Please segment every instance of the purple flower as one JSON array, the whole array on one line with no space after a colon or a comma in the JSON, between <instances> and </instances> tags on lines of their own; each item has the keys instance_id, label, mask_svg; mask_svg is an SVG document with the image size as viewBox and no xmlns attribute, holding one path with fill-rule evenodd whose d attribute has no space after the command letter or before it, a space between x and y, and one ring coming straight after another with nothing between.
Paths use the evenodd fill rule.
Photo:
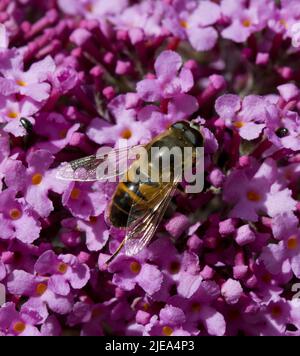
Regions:
<instances>
[{"instance_id":1,"label":"purple flower","mask_svg":"<svg viewBox=\"0 0 300 356\"><path fill-rule=\"evenodd\" d=\"M16 311L15 304L10 302L2 306L0 310L0 336L40 336L40 331L36 328L35 323L27 322L27 316L22 311L20 312Z\"/></svg>"},{"instance_id":2,"label":"purple flower","mask_svg":"<svg viewBox=\"0 0 300 356\"><path fill-rule=\"evenodd\" d=\"M109 124L105 121L98 118L92 120L92 121L88 128L87 133L90 139L99 144L109 144L116 145L119 140L125 140L129 147L131 147L140 143L145 143L151 140L150 130L142 123L136 120L136 109L126 107L126 95L121 95L113 99L109 104L109 109L116 120L116 124L114 125Z\"/></svg>"},{"instance_id":3,"label":"purple flower","mask_svg":"<svg viewBox=\"0 0 300 356\"><path fill-rule=\"evenodd\" d=\"M49 74L55 70L55 64L51 57L46 57L44 60L34 63L28 71L24 71L21 57L13 60L11 68L7 69L5 68L0 70L0 72L3 76L0 81L0 91L6 93L6 95L17 94L30 98L38 102L44 101L49 97L50 85L46 81Z\"/></svg>"},{"instance_id":4,"label":"purple flower","mask_svg":"<svg viewBox=\"0 0 300 356\"><path fill-rule=\"evenodd\" d=\"M72 307L73 297L70 293L64 294L50 283L50 279L46 277L36 276L21 270L15 270L8 276L7 288L9 293L13 295L21 296L30 298L22 306L22 311L28 315L28 319L35 322L37 324L43 324L49 316L49 312L48 308L56 313L63 315L71 311Z\"/></svg>"},{"instance_id":5,"label":"purple flower","mask_svg":"<svg viewBox=\"0 0 300 356\"><path fill-rule=\"evenodd\" d=\"M266 133L271 142L275 145L280 148L284 147L290 149L297 152L300 148L300 137L299 139L300 131L299 125L300 123L300 118L297 112L287 111L282 118L277 117L274 119L270 119L268 122ZM279 131L284 129L286 130L284 134L280 135Z\"/></svg>"},{"instance_id":6,"label":"purple flower","mask_svg":"<svg viewBox=\"0 0 300 356\"><path fill-rule=\"evenodd\" d=\"M160 310L159 317L155 316L152 317L149 324L145 326L145 331L144 335L149 336L183 336L195 335L197 330L192 330L190 331L185 329L186 320L186 316L181 308L170 305L166 305L163 309Z\"/></svg>"},{"instance_id":7,"label":"purple flower","mask_svg":"<svg viewBox=\"0 0 300 356\"><path fill-rule=\"evenodd\" d=\"M269 272L276 274L282 270L283 263L288 260L292 271L298 279L300 275L299 252L300 254L300 232L298 226L299 222L295 215L291 213L277 215L273 220L272 227L274 237L279 240L280 240L278 244L270 244L264 247L261 255L261 259Z\"/></svg>"},{"instance_id":8,"label":"purple flower","mask_svg":"<svg viewBox=\"0 0 300 356\"><path fill-rule=\"evenodd\" d=\"M117 333L124 331L125 321L131 319L133 315L133 311L125 298L119 297L121 298L113 298L102 303L92 303L91 300L86 300L82 302L75 303L72 311L68 317L67 324L72 327L77 326L81 326L81 336L102 336L105 334L103 326L105 325L116 330Z\"/></svg>"},{"instance_id":9,"label":"purple flower","mask_svg":"<svg viewBox=\"0 0 300 356\"><path fill-rule=\"evenodd\" d=\"M251 221L258 221L258 212L262 212L274 218L277 214L294 211L296 207L296 201L291 197L291 192L288 188L280 186L277 180L276 166L274 161L269 159L264 162L254 174L249 175L243 170L235 170L228 176L224 186L224 200L234 206L230 213L230 217L242 218Z\"/></svg>"},{"instance_id":10,"label":"purple flower","mask_svg":"<svg viewBox=\"0 0 300 356\"><path fill-rule=\"evenodd\" d=\"M247 7L247 2L244 0L238 2L233 0L221 0L221 11L224 17L230 21L230 25L221 32L223 38L230 39L236 42L241 43L246 41L252 33L258 32L264 29L267 25L268 20L274 16L274 3L272 0L268 0L263 3L258 0L251 0Z\"/></svg>"},{"instance_id":11,"label":"purple flower","mask_svg":"<svg viewBox=\"0 0 300 356\"><path fill-rule=\"evenodd\" d=\"M113 273L113 283L119 287L125 290L130 291L134 289L136 285L139 285L147 294L152 295L159 291L161 287L163 279L162 273L157 266L146 262L147 260L147 256L146 252L143 252L138 255L134 257L128 257L122 254L111 263L108 268L108 272ZM99 263L101 260L101 254L100 257Z\"/></svg>"},{"instance_id":12,"label":"purple flower","mask_svg":"<svg viewBox=\"0 0 300 356\"><path fill-rule=\"evenodd\" d=\"M164 51L159 55L154 64L156 75L156 79L145 79L137 84L137 91L140 97L145 101L153 102L158 101L164 98L171 98L179 94L186 93L193 87L194 83L192 72L184 67L181 70L182 64L182 59L176 52L170 51Z\"/></svg>"},{"instance_id":13,"label":"purple flower","mask_svg":"<svg viewBox=\"0 0 300 356\"><path fill-rule=\"evenodd\" d=\"M86 285L90 278L90 272L88 267L84 264L80 263L76 257L69 254L56 256L53 251L47 251L41 255L37 261L35 267L35 271L39 274L45 276L49 276L49 286L51 286L52 290L56 292L61 295L65 296L70 293L71 288L76 289L81 289Z\"/></svg>"},{"instance_id":14,"label":"purple flower","mask_svg":"<svg viewBox=\"0 0 300 356\"><path fill-rule=\"evenodd\" d=\"M185 94L180 94L174 98L169 101L167 107L167 113L162 113L156 105L150 105L146 106L138 112L138 117L140 121L144 122L144 126L153 132L154 135L161 133L167 129L170 125L178 121L184 120L197 111L198 107L197 100L192 96Z\"/></svg>"},{"instance_id":15,"label":"purple flower","mask_svg":"<svg viewBox=\"0 0 300 356\"><path fill-rule=\"evenodd\" d=\"M54 74L50 76L49 80L50 80L54 90L58 91L61 94L65 94L69 92L78 84L79 80L79 76L76 70L69 64L66 65L64 61L57 69Z\"/></svg>"},{"instance_id":16,"label":"purple flower","mask_svg":"<svg viewBox=\"0 0 300 356\"><path fill-rule=\"evenodd\" d=\"M256 262L256 263L252 265L253 274L245 281L246 286L250 288L254 289L253 298L257 299L259 303L267 303L271 301L279 298L283 291L282 285L287 284L292 278L293 274L292 274L289 262L287 261L281 264L281 269L275 274L270 273L263 262L261 257Z\"/></svg>"},{"instance_id":17,"label":"purple flower","mask_svg":"<svg viewBox=\"0 0 300 356\"><path fill-rule=\"evenodd\" d=\"M200 273L199 261L197 255L186 251L183 255L179 255L169 239L160 239L150 245L149 249L152 262L153 260L158 265L165 276L165 284L170 286L175 285L178 294L186 298L190 298L194 294L201 284L202 280ZM165 251L168 249L169 253L167 257L163 251Z\"/></svg>"},{"instance_id":18,"label":"purple flower","mask_svg":"<svg viewBox=\"0 0 300 356\"><path fill-rule=\"evenodd\" d=\"M103 329L101 324L102 324L103 319L107 313L105 306L98 304L93 304L85 302L79 302L74 305L72 312L68 317L68 324L72 327L77 326L75 325L83 324L82 330L81 332L81 336L104 336Z\"/></svg>"},{"instance_id":19,"label":"purple flower","mask_svg":"<svg viewBox=\"0 0 300 356\"><path fill-rule=\"evenodd\" d=\"M49 114L42 114L37 117L35 124L35 132L39 135L47 139L35 145L35 149L41 149L46 150L54 154L58 152L67 146L71 141L74 133L79 129L80 125L77 123L72 125L71 123L67 121L63 115L53 112Z\"/></svg>"},{"instance_id":20,"label":"purple flower","mask_svg":"<svg viewBox=\"0 0 300 356\"><path fill-rule=\"evenodd\" d=\"M86 242L87 248L91 251L100 251L104 246L108 240L109 236L109 230L107 224L105 223L104 216L100 215L101 216L91 216L89 220L77 219L67 219L62 221L62 227L66 228L72 232L73 231L80 232L84 232L86 237Z\"/></svg>"},{"instance_id":21,"label":"purple flower","mask_svg":"<svg viewBox=\"0 0 300 356\"><path fill-rule=\"evenodd\" d=\"M57 319L54 315L48 317L41 327L41 335L44 336L60 336L62 331L61 325L60 325L58 320Z\"/></svg>"},{"instance_id":22,"label":"purple flower","mask_svg":"<svg viewBox=\"0 0 300 356\"><path fill-rule=\"evenodd\" d=\"M199 330L200 334L220 336L224 335L226 328L226 323L222 314L215 309L214 304L220 295L220 289L216 283L211 281L204 281L193 296L191 298L187 299L177 296L172 297L169 299L169 303L178 307L180 306L184 312L190 328L194 328Z\"/></svg>"},{"instance_id":23,"label":"purple flower","mask_svg":"<svg viewBox=\"0 0 300 356\"><path fill-rule=\"evenodd\" d=\"M186 39L190 42L194 49L198 51L206 51L212 49L215 45L218 38L218 33L213 25L217 24L221 17L220 6L211 1L203 1L198 4L193 1L174 1L167 11L164 21L164 26L175 36L183 40Z\"/></svg>"},{"instance_id":24,"label":"purple flower","mask_svg":"<svg viewBox=\"0 0 300 356\"><path fill-rule=\"evenodd\" d=\"M293 45L297 48L297 25L300 14L298 5L297 1L293 0L282 0L280 3L281 6L276 8L275 12L273 17L268 20L268 25L271 29L277 33L282 33L284 36L284 38L291 37L293 41Z\"/></svg>"},{"instance_id":25,"label":"purple flower","mask_svg":"<svg viewBox=\"0 0 300 356\"><path fill-rule=\"evenodd\" d=\"M264 98L262 97L253 95L247 96L241 101L238 95L226 94L217 99L215 106L216 111L218 114L225 122L228 127L234 128L238 129L241 137L247 140L257 139L265 127L270 111L274 111L273 105Z\"/></svg>"},{"instance_id":26,"label":"purple flower","mask_svg":"<svg viewBox=\"0 0 300 356\"><path fill-rule=\"evenodd\" d=\"M158 2L154 0L146 0L148 1L143 1L132 6L128 6L114 19L112 19L118 29L122 30L127 32L132 43L135 44L143 40L145 36L147 38L157 37L164 34L164 21L169 13L170 9L165 2L162 1ZM124 0L120 3L124 4Z\"/></svg>"},{"instance_id":27,"label":"purple flower","mask_svg":"<svg viewBox=\"0 0 300 356\"><path fill-rule=\"evenodd\" d=\"M48 170L54 159L50 152L45 150L37 150L29 154L27 158L28 168L20 168L24 175L22 179L23 185L21 189L24 193L24 198L34 209L41 217L47 217L53 209L53 202L47 197L50 190L55 192L61 195L67 183L60 181L56 182L56 174L55 170ZM17 189L21 186L17 176L16 176L9 181L9 185ZM6 175L13 174L14 166L11 165L6 168Z\"/></svg>"},{"instance_id":28,"label":"purple flower","mask_svg":"<svg viewBox=\"0 0 300 356\"><path fill-rule=\"evenodd\" d=\"M107 200L105 196L97 191L97 184L81 183L75 183L73 182L67 186L64 192L62 197L62 201L63 205L67 207L71 211L73 215L79 218L85 219L89 219L91 217L97 216L104 212L106 206Z\"/></svg>"},{"instance_id":29,"label":"purple flower","mask_svg":"<svg viewBox=\"0 0 300 356\"><path fill-rule=\"evenodd\" d=\"M263 307L263 311L265 315L265 322L262 327L261 336L281 336L285 333L287 325L290 320L290 306L289 302L284 299L280 298L279 300L271 301L268 305Z\"/></svg>"},{"instance_id":30,"label":"purple flower","mask_svg":"<svg viewBox=\"0 0 300 356\"><path fill-rule=\"evenodd\" d=\"M206 51L212 49L215 45L217 41L218 37L218 33L214 27L213 27L218 21L221 17L221 13L219 5L211 1L206 1L204 2L200 2L197 8L193 10L189 16L185 17L183 12L180 20L180 24L186 31L187 36L189 41L195 50L200 51Z\"/></svg>"},{"instance_id":31,"label":"purple flower","mask_svg":"<svg viewBox=\"0 0 300 356\"><path fill-rule=\"evenodd\" d=\"M22 198L16 199L16 191L11 188L4 190L0 195L0 219L2 228L1 235L1 239L11 239L15 238L25 243L31 243L39 238L41 227L36 215L33 210Z\"/></svg>"},{"instance_id":32,"label":"purple flower","mask_svg":"<svg viewBox=\"0 0 300 356\"><path fill-rule=\"evenodd\" d=\"M23 117L27 118L33 125L34 121L33 116L40 108L41 104L34 101L30 99L23 98L19 101L16 101L13 96L5 97L0 94L0 122L5 124L4 130L7 132L12 134L17 137L26 135L26 129L21 125L20 120Z\"/></svg>"},{"instance_id":33,"label":"purple flower","mask_svg":"<svg viewBox=\"0 0 300 356\"><path fill-rule=\"evenodd\" d=\"M102 0L81 0L77 1L75 0L71 0L66 3L65 1L59 0L58 3L61 10L70 15L83 16L87 18L98 18L102 16L114 15L120 13L124 9L125 9L128 3L128 0L113 0L109 2Z\"/></svg>"}]
</instances>

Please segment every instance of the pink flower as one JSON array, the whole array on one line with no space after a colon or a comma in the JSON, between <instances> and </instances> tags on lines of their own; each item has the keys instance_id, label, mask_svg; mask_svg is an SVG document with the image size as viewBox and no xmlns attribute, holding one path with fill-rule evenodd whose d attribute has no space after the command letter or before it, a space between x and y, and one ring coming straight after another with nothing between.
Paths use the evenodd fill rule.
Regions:
<instances>
[{"instance_id":1,"label":"pink flower","mask_svg":"<svg viewBox=\"0 0 300 356\"><path fill-rule=\"evenodd\" d=\"M296 201L292 198L290 189L280 186L277 180L276 166L274 160L268 159L263 163L255 173L249 176L245 170L235 170L228 176L224 186L224 200L234 206L230 213L231 217L246 219L250 221L258 221L258 212L262 212L274 218L278 214L288 212L292 212L296 207Z\"/></svg>"},{"instance_id":2,"label":"pink flower","mask_svg":"<svg viewBox=\"0 0 300 356\"><path fill-rule=\"evenodd\" d=\"M11 188L4 190L0 195L0 219L2 228L1 235L1 239L8 239L15 238L25 243L31 243L39 238L39 234L41 230L41 226L36 215L31 207L25 202L23 198L16 199L16 191Z\"/></svg>"},{"instance_id":3,"label":"pink flower","mask_svg":"<svg viewBox=\"0 0 300 356\"><path fill-rule=\"evenodd\" d=\"M90 278L90 272L88 267L84 264L80 263L76 257L69 254L56 256L53 251L47 251L41 255L37 261L35 267L35 271L39 274L45 276L49 276L49 286L51 286L52 290L58 294L63 296L67 296L70 293L71 289L81 289L86 285Z\"/></svg>"},{"instance_id":4,"label":"pink flower","mask_svg":"<svg viewBox=\"0 0 300 356\"><path fill-rule=\"evenodd\" d=\"M269 112L274 111L273 105L262 97L253 95L246 96L242 101L237 95L225 94L217 99L215 106L216 111L220 117L224 120L227 126L238 129L240 136L247 140L252 140L258 138L261 133L266 126L266 122L269 116Z\"/></svg>"},{"instance_id":5,"label":"pink flower","mask_svg":"<svg viewBox=\"0 0 300 356\"><path fill-rule=\"evenodd\" d=\"M1 307L0 312L0 336L40 336L40 331L36 328L35 323L27 322L26 319L27 319L26 314L16 311L14 303L10 302Z\"/></svg>"},{"instance_id":6,"label":"pink flower","mask_svg":"<svg viewBox=\"0 0 300 356\"><path fill-rule=\"evenodd\" d=\"M11 62L11 67L2 69L0 71L3 76L0 82L0 92L6 92L6 95L15 94L19 94L27 97L39 102L46 100L49 96L50 88L50 84L47 83L48 75L55 70L55 64L51 57L47 57L43 60L33 64L28 71L24 71L21 54L18 54Z\"/></svg>"},{"instance_id":7,"label":"pink flower","mask_svg":"<svg viewBox=\"0 0 300 356\"><path fill-rule=\"evenodd\" d=\"M161 287L163 281L163 277L162 273L156 265L151 264L147 262L147 255L143 252L138 255L134 257L129 257L124 255L120 255L109 265L108 270L111 273L113 273L113 283L119 287L125 290L130 291L134 289L136 285L140 286L148 295L152 295L159 291ZM102 259L100 254L99 264Z\"/></svg>"},{"instance_id":8,"label":"pink flower","mask_svg":"<svg viewBox=\"0 0 300 356\"><path fill-rule=\"evenodd\" d=\"M159 55L154 64L156 75L156 79L145 79L137 84L137 92L144 101L158 101L164 98L171 98L179 94L186 93L193 87L194 83L193 76L190 70L185 68L180 69L182 66L182 59L176 52L170 51L164 51Z\"/></svg>"},{"instance_id":9,"label":"pink flower","mask_svg":"<svg viewBox=\"0 0 300 356\"><path fill-rule=\"evenodd\" d=\"M90 139L99 144L109 144L113 145L117 144L119 140L125 140L129 147L131 147L140 143L145 143L151 140L150 129L137 120L137 116L136 109L132 108L127 108L127 101L125 95L120 95L111 101L108 106L109 109L116 121L115 125L110 124L102 119L97 118L93 119L87 130L87 134Z\"/></svg>"},{"instance_id":10,"label":"pink flower","mask_svg":"<svg viewBox=\"0 0 300 356\"><path fill-rule=\"evenodd\" d=\"M252 33L260 31L266 27L268 20L274 16L274 2L269 0L268 0L263 3L258 0L252 0L248 3L244 0L237 2L233 0L222 0L221 5L221 11L223 15L230 20L230 25L221 32L223 38L230 39L236 42L241 43L246 41Z\"/></svg>"}]
</instances>

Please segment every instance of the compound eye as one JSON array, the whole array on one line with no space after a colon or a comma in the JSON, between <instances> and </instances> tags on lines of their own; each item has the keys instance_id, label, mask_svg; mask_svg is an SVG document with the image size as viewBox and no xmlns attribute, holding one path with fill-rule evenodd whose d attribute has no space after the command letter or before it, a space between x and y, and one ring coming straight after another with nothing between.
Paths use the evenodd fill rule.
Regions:
<instances>
[{"instance_id":1,"label":"compound eye","mask_svg":"<svg viewBox=\"0 0 300 356\"><path fill-rule=\"evenodd\" d=\"M171 126L171 127L178 130L182 130L182 131L186 130L187 127L185 122L178 122L174 124Z\"/></svg>"}]
</instances>

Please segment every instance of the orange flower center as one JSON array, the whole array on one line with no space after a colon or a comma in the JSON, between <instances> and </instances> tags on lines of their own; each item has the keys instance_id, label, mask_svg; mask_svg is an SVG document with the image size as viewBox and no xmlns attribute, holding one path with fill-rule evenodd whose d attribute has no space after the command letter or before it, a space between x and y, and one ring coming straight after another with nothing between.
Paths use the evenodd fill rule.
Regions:
<instances>
[{"instance_id":1,"label":"orange flower center","mask_svg":"<svg viewBox=\"0 0 300 356\"><path fill-rule=\"evenodd\" d=\"M287 30L288 26L288 25L286 20L284 19L280 19L279 21L280 25L284 26Z\"/></svg>"},{"instance_id":2,"label":"orange flower center","mask_svg":"<svg viewBox=\"0 0 300 356\"><path fill-rule=\"evenodd\" d=\"M74 188L71 193L71 199L76 200L78 199L81 193L80 189L76 188Z\"/></svg>"},{"instance_id":3,"label":"orange flower center","mask_svg":"<svg viewBox=\"0 0 300 356\"><path fill-rule=\"evenodd\" d=\"M132 131L128 129L124 129L121 134L121 137L124 139L130 139L132 136Z\"/></svg>"},{"instance_id":4,"label":"orange flower center","mask_svg":"<svg viewBox=\"0 0 300 356\"><path fill-rule=\"evenodd\" d=\"M36 288L36 294L40 296L42 296L46 291L48 287L47 288L47 284L43 283L39 283Z\"/></svg>"},{"instance_id":5,"label":"orange flower center","mask_svg":"<svg viewBox=\"0 0 300 356\"><path fill-rule=\"evenodd\" d=\"M173 329L169 326L164 326L162 329L162 334L166 336L171 336L173 332Z\"/></svg>"},{"instance_id":6,"label":"orange flower center","mask_svg":"<svg viewBox=\"0 0 300 356\"><path fill-rule=\"evenodd\" d=\"M141 268L141 266L139 262L135 261L133 262L131 262L130 267L130 269L133 273L138 274L140 272Z\"/></svg>"},{"instance_id":7,"label":"orange flower center","mask_svg":"<svg viewBox=\"0 0 300 356\"><path fill-rule=\"evenodd\" d=\"M187 29L189 27L188 22L184 20L180 20L180 26L183 28Z\"/></svg>"},{"instance_id":8,"label":"orange flower center","mask_svg":"<svg viewBox=\"0 0 300 356\"><path fill-rule=\"evenodd\" d=\"M251 22L249 19L246 19L242 21L242 25L247 28L251 26L252 23Z\"/></svg>"},{"instance_id":9,"label":"orange flower center","mask_svg":"<svg viewBox=\"0 0 300 356\"><path fill-rule=\"evenodd\" d=\"M66 273L68 269L68 265L66 263L62 262L58 265L57 269L59 273L64 274Z\"/></svg>"},{"instance_id":10,"label":"orange flower center","mask_svg":"<svg viewBox=\"0 0 300 356\"><path fill-rule=\"evenodd\" d=\"M11 111L7 113L7 117L11 119L15 119L19 117L19 113L14 111Z\"/></svg>"},{"instance_id":11,"label":"orange flower center","mask_svg":"<svg viewBox=\"0 0 300 356\"><path fill-rule=\"evenodd\" d=\"M247 196L248 200L253 202L257 202L261 200L261 196L257 193L254 191L249 191L248 193L247 191Z\"/></svg>"},{"instance_id":12,"label":"orange flower center","mask_svg":"<svg viewBox=\"0 0 300 356\"><path fill-rule=\"evenodd\" d=\"M10 210L9 214L12 220L17 220L21 217L22 213L19 209L15 208L15 209Z\"/></svg>"},{"instance_id":13,"label":"orange flower center","mask_svg":"<svg viewBox=\"0 0 300 356\"><path fill-rule=\"evenodd\" d=\"M28 85L25 81L21 80L18 80L16 81L17 85L18 85L22 87L26 87Z\"/></svg>"},{"instance_id":14,"label":"orange flower center","mask_svg":"<svg viewBox=\"0 0 300 356\"><path fill-rule=\"evenodd\" d=\"M19 321L17 322L13 325L13 329L16 333L20 334L21 333L25 330L26 326L24 322Z\"/></svg>"},{"instance_id":15,"label":"orange flower center","mask_svg":"<svg viewBox=\"0 0 300 356\"><path fill-rule=\"evenodd\" d=\"M296 235L291 236L288 240L287 243L288 250L289 249L293 250L296 249L298 246L298 240Z\"/></svg>"},{"instance_id":16,"label":"orange flower center","mask_svg":"<svg viewBox=\"0 0 300 356\"><path fill-rule=\"evenodd\" d=\"M239 129L243 127L245 124L245 123L241 121L237 121L233 123L233 126Z\"/></svg>"},{"instance_id":17,"label":"orange flower center","mask_svg":"<svg viewBox=\"0 0 300 356\"><path fill-rule=\"evenodd\" d=\"M35 185L39 185L41 183L43 178L42 174L38 173L37 173L33 175L32 178L32 184Z\"/></svg>"}]
</instances>

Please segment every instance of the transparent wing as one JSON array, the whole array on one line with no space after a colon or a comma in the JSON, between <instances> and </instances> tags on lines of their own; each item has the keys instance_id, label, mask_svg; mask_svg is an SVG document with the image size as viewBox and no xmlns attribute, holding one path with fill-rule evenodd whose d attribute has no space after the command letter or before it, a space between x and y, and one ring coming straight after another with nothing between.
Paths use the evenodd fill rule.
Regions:
<instances>
[{"instance_id":1,"label":"transparent wing","mask_svg":"<svg viewBox=\"0 0 300 356\"><path fill-rule=\"evenodd\" d=\"M124 245L126 255L134 255L141 251L152 239L158 226L162 220L168 206L177 188L178 183L178 179L174 179L174 181L170 183L166 183L158 193L152 197L151 201L146 202L148 206L152 202L153 205L151 209L148 208L139 201L135 202L132 206L129 214Z\"/></svg>"},{"instance_id":2,"label":"transparent wing","mask_svg":"<svg viewBox=\"0 0 300 356\"><path fill-rule=\"evenodd\" d=\"M129 147L125 147L117 149L112 149L105 153L97 153L97 154L81 158L67 163L63 163L58 169L56 175L57 178L62 180L79 181L104 181L125 174L131 164L136 158L136 154L138 154L138 150L144 146L138 145L140 146ZM102 164L104 169L100 169ZM107 170L104 170L106 166Z\"/></svg>"}]
</instances>

